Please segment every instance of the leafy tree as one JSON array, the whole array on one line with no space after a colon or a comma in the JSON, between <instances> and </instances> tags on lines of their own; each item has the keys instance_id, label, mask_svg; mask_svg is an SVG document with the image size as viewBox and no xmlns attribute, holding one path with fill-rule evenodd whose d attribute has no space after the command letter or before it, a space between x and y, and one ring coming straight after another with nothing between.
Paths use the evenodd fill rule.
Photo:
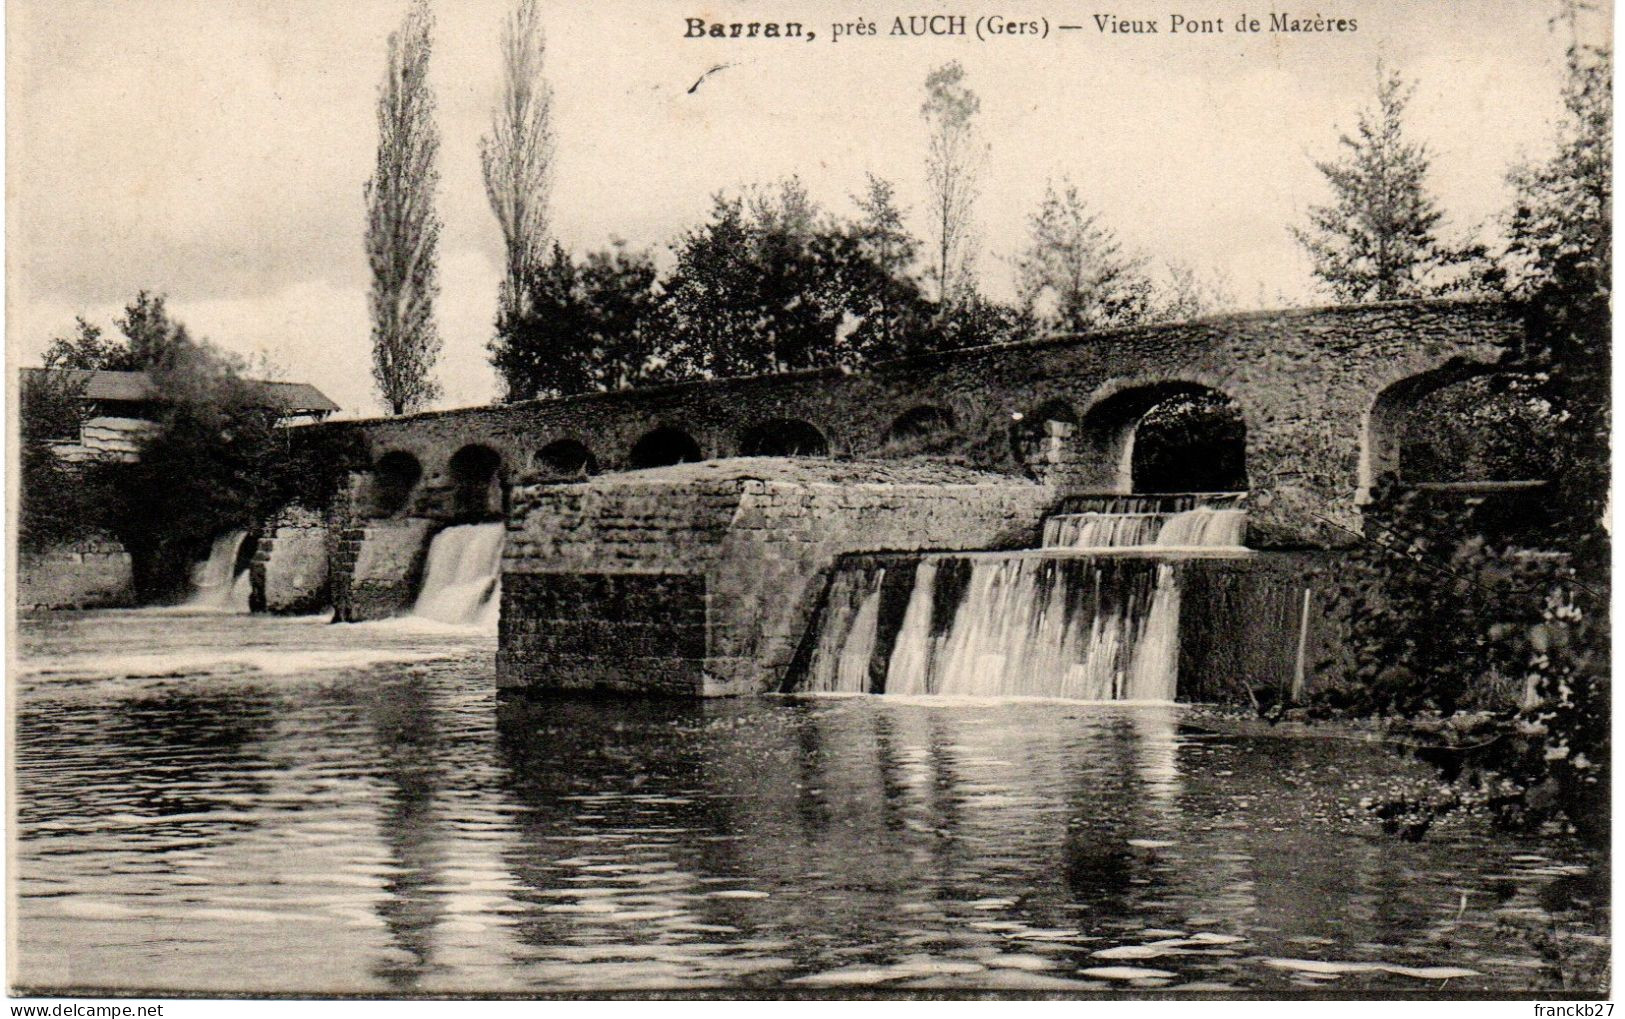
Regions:
<instances>
[{"instance_id":1,"label":"leafy tree","mask_svg":"<svg viewBox=\"0 0 1625 1019\"><path fill-rule=\"evenodd\" d=\"M579 264L557 243L548 262L528 267L520 281L524 289L523 311L505 311L498 321L497 335L490 345L492 362L504 381L507 401L627 388L677 377L664 344L668 330L652 257L646 252L629 252L618 242L611 250L591 253Z\"/></svg>"},{"instance_id":2,"label":"leafy tree","mask_svg":"<svg viewBox=\"0 0 1625 1019\"><path fill-rule=\"evenodd\" d=\"M851 250L808 197L799 180L791 178L774 189L755 188L743 198L715 197L711 220L681 237L675 246L677 262L665 285L666 302L671 315L674 352L685 368L713 378L768 373L836 363L840 359L846 313L840 267L841 253Z\"/></svg>"},{"instance_id":3,"label":"leafy tree","mask_svg":"<svg viewBox=\"0 0 1625 1019\"><path fill-rule=\"evenodd\" d=\"M1104 327L1132 324L1149 317L1154 289L1144 273L1144 257L1127 255L1114 232L1104 225L1071 182L1063 182L1062 189L1047 185L1044 199L1029 221L1030 241L1016 259L1018 293L1022 308L1049 332L1081 332Z\"/></svg>"},{"instance_id":4,"label":"leafy tree","mask_svg":"<svg viewBox=\"0 0 1625 1019\"><path fill-rule=\"evenodd\" d=\"M1600 523L1608 513L1611 356L1612 52L1575 45L1568 52L1569 75L1564 94L1566 117L1560 126L1555 154L1546 162L1516 167L1509 177L1517 196L1509 218L1510 241L1504 260L1507 268L1508 294L1525 312L1525 341L1510 360L1540 381L1537 392L1563 415L1564 440L1550 474L1558 483L1569 532L1601 540ZM1605 553L1595 562L1609 561Z\"/></svg>"},{"instance_id":5,"label":"leafy tree","mask_svg":"<svg viewBox=\"0 0 1625 1019\"><path fill-rule=\"evenodd\" d=\"M487 198L503 232L506 261L499 308L503 315L524 314L525 276L530 268L545 261L548 232L548 202L556 143L551 123L552 93L541 73L545 51L538 0L519 0L504 26L502 41L503 67L503 93L493 118L492 135L481 137L480 150L482 171Z\"/></svg>"},{"instance_id":6,"label":"leafy tree","mask_svg":"<svg viewBox=\"0 0 1625 1019\"><path fill-rule=\"evenodd\" d=\"M1484 251L1480 245L1444 243L1437 233L1443 214L1425 186L1432 158L1425 145L1407 140L1402 118L1416 86L1379 64L1376 108L1360 111L1354 137L1343 133L1338 140L1345 151L1341 159L1315 162L1333 191L1334 203L1310 207L1308 228L1291 228L1292 235L1310 256L1313 274L1339 302L1383 301L1431 297L1472 285L1483 266Z\"/></svg>"},{"instance_id":7,"label":"leafy tree","mask_svg":"<svg viewBox=\"0 0 1625 1019\"><path fill-rule=\"evenodd\" d=\"M843 263L843 288L847 295L847 307L856 322L845 341L866 360L882 360L928 350L936 346L928 329L928 307L911 272L921 245L904 227L904 211L896 206L893 184L870 174L865 192L854 199L861 215L846 228L845 237L852 247L831 255Z\"/></svg>"},{"instance_id":8,"label":"leafy tree","mask_svg":"<svg viewBox=\"0 0 1625 1019\"><path fill-rule=\"evenodd\" d=\"M1531 554L1527 540L1497 532L1489 504L1473 512L1385 482L1367 513L1374 536L1338 566L1334 591L1355 670L1351 682L1330 684L1320 700L1342 711L1400 714L1428 744L1423 752L1452 783L1449 788L1377 805L1389 824L1416 838L1443 812L1465 805L1486 808L1505 821L1525 828L1564 819L1599 849L1607 846L1611 749L1608 537L1603 525L1607 504L1611 166L1611 54L1575 46L1569 51L1568 111L1553 158L1512 172L1516 193L1505 265L1510 297L1525 311L1526 339L1508 354L1505 367L1522 379L1509 392L1555 422L1562 438L1547 459L1553 488L1539 497L1555 523L1539 539L1543 554Z\"/></svg>"},{"instance_id":9,"label":"leafy tree","mask_svg":"<svg viewBox=\"0 0 1625 1019\"><path fill-rule=\"evenodd\" d=\"M438 396L440 389L431 372L442 346L432 312L438 289L437 249L441 223L434 210L439 134L434 122L434 100L428 80L434 22L426 0L414 0L402 27L389 37L387 71L379 92L377 115L379 138L375 170L365 189L368 213L365 243L373 280L369 297L373 338L373 374L386 407L396 415L417 410Z\"/></svg>"},{"instance_id":10,"label":"leafy tree","mask_svg":"<svg viewBox=\"0 0 1625 1019\"><path fill-rule=\"evenodd\" d=\"M926 97L920 110L928 131L927 182L930 194L931 258L928 275L934 283L941 315L946 315L965 292L974 288L970 273L975 234L973 207L979 192L978 178L987 152L974 123L981 100L965 83L965 70L956 60L930 70L925 82Z\"/></svg>"},{"instance_id":11,"label":"leafy tree","mask_svg":"<svg viewBox=\"0 0 1625 1019\"><path fill-rule=\"evenodd\" d=\"M166 368L185 356L195 345L184 326L170 319L164 295L154 295L143 289L116 322L123 339L105 338L101 328L78 317L73 335L55 338L42 359L46 368L117 371L146 371Z\"/></svg>"}]
</instances>

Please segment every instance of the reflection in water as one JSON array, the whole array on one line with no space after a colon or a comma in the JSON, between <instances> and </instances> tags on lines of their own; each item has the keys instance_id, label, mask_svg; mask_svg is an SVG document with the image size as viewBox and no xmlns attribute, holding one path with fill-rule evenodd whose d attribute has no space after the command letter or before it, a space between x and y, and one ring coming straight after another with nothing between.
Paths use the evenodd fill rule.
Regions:
<instances>
[{"instance_id":1,"label":"reflection in water","mask_svg":"<svg viewBox=\"0 0 1625 1019\"><path fill-rule=\"evenodd\" d=\"M700 703L500 699L492 693L488 637L257 618L104 613L25 622L17 720L17 981L24 986L220 991L425 993L716 987L975 987L1083 992L1159 988L1262 993L1421 991L1528 995L1555 986L1555 975L1496 924L1540 915L1542 893L1582 868L1569 857L1455 823L1420 844L1394 842L1346 810L1360 794L1349 786L1404 769L1386 750L1357 744L1214 736L1182 727L1180 707L876 698L773 698ZM166 670L100 668L128 648L162 657ZM266 669L239 657L215 671L198 664L251 646Z\"/></svg>"}]
</instances>

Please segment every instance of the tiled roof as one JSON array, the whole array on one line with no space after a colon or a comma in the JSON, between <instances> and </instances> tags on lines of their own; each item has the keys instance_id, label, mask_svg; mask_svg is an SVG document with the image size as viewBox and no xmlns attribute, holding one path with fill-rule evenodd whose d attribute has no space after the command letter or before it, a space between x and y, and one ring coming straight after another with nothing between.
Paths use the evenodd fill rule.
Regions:
<instances>
[{"instance_id":1,"label":"tiled roof","mask_svg":"<svg viewBox=\"0 0 1625 1019\"><path fill-rule=\"evenodd\" d=\"M132 402L147 402L159 399L159 391L146 372L94 371L59 369L53 373L84 383L84 399ZM279 409L289 414L311 414L335 412L339 407L311 384L249 380L262 393L263 406ZM48 369L24 368L24 372L42 372Z\"/></svg>"}]
</instances>

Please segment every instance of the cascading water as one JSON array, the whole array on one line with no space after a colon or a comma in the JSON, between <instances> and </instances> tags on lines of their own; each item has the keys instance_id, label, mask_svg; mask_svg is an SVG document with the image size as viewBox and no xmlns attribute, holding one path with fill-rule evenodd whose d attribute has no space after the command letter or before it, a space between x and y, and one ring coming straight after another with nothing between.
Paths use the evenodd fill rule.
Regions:
<instances>
[{"instance_id":1,"label":"cascading water","mask_svg":"<svg viewBox=\"0 0 1625 1019\"><path fill-rule=\"evenodd\" d=\"M878 566L862 559L839 569L833 579L800 689L811 692L882 692L895 695L1046 696L1090 700L1168 701L1175 696L1179 659L1181 591L1176 561L1199 555L1241 555L1247 514L1235 506L1165 506L1125 499L1118 512L1095 510L1063 514L1046 521L1044 548L1012 553L927 554L912 564ZM912 566L912 577L894 577Z\"/></svg>"},{"instance_id":2,"label":"cascading water","mask_svg":"<svg viewBox=\"0 0 1625 1019\"><path fill-rule=\"evenodd\" d=\"M422 584L412 611L414 616L446 623L494 628L500 604L500 568L506 525L496 522L448 527L436 534L431 542Z\"/></svg>"},{"instance_id":3,"label":"cascading water","mask_svg":"<svg viewBox=\"0 0 1625 1019\"><path fill-rule=\"evenodd\" d=\"M185 607L228 612L249 612L251 580L248 569L238 571L236 567L242 545L247 536L246 530L235 530L220 535L213 541L209 557L193 567L191 578L193 593L185 603Z\"/></svg>"},{"instance_id":4,"label":"cascading water","mask_svg":"<svg viewBox=\"0 0 1625 1019\"><path fill-rule=\"evenodd\" d=\"M1152 546L1163 548L1235 548L1243 546L1247 517L1244 509L1201 506L1179 512L1085 512L1061 514L1049 518L1045 524L1043 547L1097 550Z\"/></svg>"}]
</instances>

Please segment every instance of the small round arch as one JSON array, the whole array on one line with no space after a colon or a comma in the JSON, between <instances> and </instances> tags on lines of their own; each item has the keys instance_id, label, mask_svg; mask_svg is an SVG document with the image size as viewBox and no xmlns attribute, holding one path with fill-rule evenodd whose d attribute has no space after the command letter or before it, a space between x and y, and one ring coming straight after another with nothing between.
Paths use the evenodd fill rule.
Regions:
<instances>
[{"instance_id":1,"label":"small round arch","mask_svg":"<svg viewBox=\"0 0 1625 1019\"><path fill-rule=\"evenodd\" d=\"M641 437L632 447L629 457L631 469L642 469L665 466L688 462L697 462L704 459L697 442L687 433L680 429L668 426L654 429Z\"/></svg>"},{"instance_id":2,"label":"small round arch","mask_svg":"<svg viewBox=\"0 0 1625 1019\"><path fill-rule=\"evenodd\" d=\"M741 456L824 456L828 454L828 442L822 432L809 422L792 419L775 419L755 424L741 435L739 450Z\"/></svg>"}]
</instances>

